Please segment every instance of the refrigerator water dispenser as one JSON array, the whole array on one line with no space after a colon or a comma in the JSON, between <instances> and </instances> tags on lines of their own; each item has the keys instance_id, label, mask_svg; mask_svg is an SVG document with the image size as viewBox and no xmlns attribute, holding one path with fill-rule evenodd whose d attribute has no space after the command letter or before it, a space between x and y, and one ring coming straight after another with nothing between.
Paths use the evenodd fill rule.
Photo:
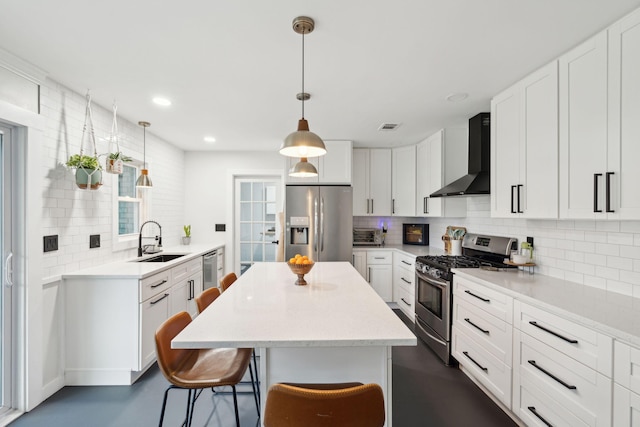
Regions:
<instances>
[{"instance_id":1,"label":"refrigerator water dispenser","mask_svg":"<svg viewBox=\"0 0 640 427\"><path fill-rule=\"evenodd\" d=\"M290 244L297 245L307 245L309 242L309 217L291 217L289 222L290 228Z\"/></svg>"}]
</instances>

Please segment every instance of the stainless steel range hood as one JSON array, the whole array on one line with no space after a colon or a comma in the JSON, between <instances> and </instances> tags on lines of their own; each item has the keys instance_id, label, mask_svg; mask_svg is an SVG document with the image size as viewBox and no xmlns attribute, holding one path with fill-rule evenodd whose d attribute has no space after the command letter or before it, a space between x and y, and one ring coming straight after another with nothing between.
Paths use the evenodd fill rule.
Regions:
<instances>
[{"instance_id":1,"label":"stainless steel range hood","mask_svg":"<svg viewBox=\"0 0 640 427\"><path fill-rule=\"evenodd\" d=\"M441 197L462 196L481 195L490 194L490 113L481 113L469 119L468 164L468 174L456 180L430 195L430 197Z\"/></svg>"}]
</instances>

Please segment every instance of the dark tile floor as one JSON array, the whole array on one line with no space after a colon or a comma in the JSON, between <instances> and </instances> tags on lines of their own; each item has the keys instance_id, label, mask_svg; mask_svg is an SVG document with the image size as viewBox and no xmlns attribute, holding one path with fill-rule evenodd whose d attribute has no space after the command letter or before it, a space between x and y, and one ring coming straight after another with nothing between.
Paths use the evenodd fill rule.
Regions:
<instances>
[{"instance_id":1,"label":"dark tile floor","mask_svg":"<svg viewBox=\"0 0 640 427\"><path fill-rule=\"evenodd\" d=\"M458 369L446 367L419 339L417 347L396 347L393 351L393 426L398 427L461 427L465 426L484 427L516 426L512 420L503 412ZM12 423L11 427L45 426L50 427L99 426L153 426L158 424L163 393L168 384L155 365L132 386L81 387L65 387L29 413L25 414ZM196 403L194 426L234 426L232 397L228 395L215 395L206 389ZM182 391L171 391L165 421L165 426L179 426L183 420L187 394ZM255 405L251 394L242 394L239 398L241 426L258 426L258 421ZM407 319L396 310L401 318Z\"/></svg>"}]
</instances>

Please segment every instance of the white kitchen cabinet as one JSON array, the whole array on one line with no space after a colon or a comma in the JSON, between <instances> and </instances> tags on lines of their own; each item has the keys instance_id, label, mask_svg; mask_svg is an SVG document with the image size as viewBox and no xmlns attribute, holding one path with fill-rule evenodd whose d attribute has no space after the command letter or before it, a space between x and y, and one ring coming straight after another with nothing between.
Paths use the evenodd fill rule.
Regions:
<instances>
[{"instance_id":1,"label":"white kitchen cabinet","mask_svg":"<svg viewBox=\"0 0 640 427\"><path fill-rule=\"evenodd\" d=\"M608 110L609 118L607 154L607 168L605 176L605 195L608 190L610 194L610 211L608 218L627 219L640 219L640 193L637 188L640 177L640 169L637 162L640 157L640 144L638 140L640 133L640 70L640 9L632 13L616 23L609 30L609 87ZM607 178L611 188L606 189Z\"/></svg>"},{"instance_id":2,"label":"white kitchen cabinet","mask_svg":"<svg viewBox=\"0 0 640 427\"><path fill-rule=\"evenodd\" d=\"M467 159L468 131L464 128L453 128L440 130L423 141L416 146L416 189L415 216L430 217L466 217L467 198L447 197L430 197L430 194L438 190L467 173Z\"/></svg>"},{"instance_id":3,"label":"white kitchen cabinet","mask_svg":"<svg viewBox=\"0 0 640 427\"><path fill-rule=\"evenodd\" d=\"M172 287L170 291L170 310L169 314L172 315L181 311L186 311L194 318L198 313L197 306L194 299L203 291L202 258L198 258L184 263L171 269L172 279Z\"/></svg>"},{"instance_id":4,"label":"white kitchen cabinet","mask_svg":"<svg viewBox=\"0 0 640 427\"><path fill-rule=\"evenodd\" d=\"M392 149L392 215L399 216L414 216L415 212L416 192L416 146L410 146L402 147Z\"/></svg>"},{"instance_id":5,"label":"white kitchen cabinet","mask_svg":"<svg viewBox=\"0 0 640 427\"><path fill-rule=\"evenodd\" d=\"M496 217L558 218L558 65L556 60L491 99L491 216Z\"/></svg>"},{"instance_id":6,"label":"white kitchen cabinet","mask_svg":"<svg viewBox=\"0 0 640 427\"><path fill-rule=\"evenodd\" d=\"M452 354L464 368L471 375L504 404L506 408L511 408L512 384L512 324L513 298L464 278L454 276L453 291L452 335Z\"/></svg>"},{"instance_id":7,"label":"white kitchen cabinet","mask_svg":"<svg viewBox=\"0 0 640 427\"><path fill-rule=\"evenodd\" d=\"M607 32L603 31L563 56L559 59L559 84L560 88L559 103L559 123L560 149L559 154L560 172L560 218L606 218L604 182L607 178L607 139L608 113L607 109L608 83Z\"/></svg>"},{"instance_id":8,"label":"white kitchen cabinet","mask_svg":"<svg viewBox=\"0 0 640 427\"><path fill-rule=\"evenodd\" d=\"M636 427L640 427L640 349L637 348L620 341L615 341L614 346L614 380L613 403L613 426Z\"/></svg>"},{"instance_id":9,"label":"white kitchen cabinet","mask_svg":"<svg viewBox=\"0 0 640 427\"><path fill-rule=\"evenodd\" d=\"M141 344L141 362L136 370L140 370L154 362L156 357L155 349L155 333L157 329L170 315L170 289L159 293L140 304L140 333L139 337Z\"/></svg>"},{"instance_id":10,"label":"white kitchen cabinet","mask_svg":"<svg viewBox=\"0 0 640 427\"><path fill-rule=\"evenodd\" d=\"M352 141L324 141L327 152L324 156L308 158L308 162L313 164L316 168L319 176L307 178L292 177L288 175L288 170L301 160L298 158L287 157L285 161L286 172L285 179L287 184L312 184L316 183L323 184L339 184L350 185L352 182Z\"/></svg>"},{"instance_id":11,"label":"white kitchen cabinet","mask_svg":"<svg viewBox=\"0 0 640 427\"><path fill-rule=\"evenodd\" d=\"M405 315L413 322L415 318L415 264L416 256L397 252L393 252L393 301L396 302Z\"/></svg>"},{"instance_id":12,"label":"white kitchen cabinet","mask_svg":"<svg viewBox=\"0 0 640 427\"><path fill-rule=\"evenodd\" d=\"M367 263L367 252L364 250L354 250L352 256L352 263L355 269L360 273L362 277L366 279L367 275L367 269L366 271Z\"/></svg>"},{"instance_id":13,"label":"white kitchen cabinet","mask_svg":"<svg viewBox=\"0 0 640 427\"><path fill-rule=\"evenodd\" d=\"M391 149L377 149L359 148L353 150L353 216L387 216L391 215L391 180L392 176L391 169Z\"/></svg>"}]
</instances>

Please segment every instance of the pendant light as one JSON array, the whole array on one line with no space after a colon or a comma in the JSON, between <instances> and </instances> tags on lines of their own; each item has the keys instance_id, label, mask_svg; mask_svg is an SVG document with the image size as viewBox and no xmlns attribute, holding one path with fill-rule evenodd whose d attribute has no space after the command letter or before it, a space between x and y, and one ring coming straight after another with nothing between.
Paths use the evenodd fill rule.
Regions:
<instances>
[{"instance_id":1,"label":"pendant light","mask_svg":"<svg viewBox=\"0 0 640 427\"><path fill-rule=\"evenodd\" d=\"M286 137L279 151L281 155L292 157L300 157L301 161L290 171L290 173L300 165L300 169L315 170L314 166L306 161L306 157L316 157L326 154L326 148L321 138L314 133L309 131L309 126L307 121L304 117L304 101L309 99L310 95L304 92L304 35L312 32L315 24L312 18L301 16L293 19L293 30L297 33L302 35L302 91L296 98L302 101L302 117L298 123L298 129Z\"/></svg>"},{"instance_id":2,"label":"pendant light","mask_svg":"<svg viewBox=\"0 0 640 427\"><path fill-rule=\"evenodd\" d=\"M148 175L148 171L146 168L146 128L150 126L150 122L140 121L137 124L143 127L143 168L141 171L141 173L136 182L136 187L148 188L152 187L152 183Z\"/></svg>"},{"instance_id":3,"label":"pendant light","mask_svg":"<svg viewBox=\"0 0 640 427\"><path fill-rule=\"evenodd\" d=\"M318 174L317 170L314 165L308 162L306 157L303 157L296 165L289 170L288 175L292 177L299 177L304 178L317 176Z\"/></svg>"}]
</instances>

